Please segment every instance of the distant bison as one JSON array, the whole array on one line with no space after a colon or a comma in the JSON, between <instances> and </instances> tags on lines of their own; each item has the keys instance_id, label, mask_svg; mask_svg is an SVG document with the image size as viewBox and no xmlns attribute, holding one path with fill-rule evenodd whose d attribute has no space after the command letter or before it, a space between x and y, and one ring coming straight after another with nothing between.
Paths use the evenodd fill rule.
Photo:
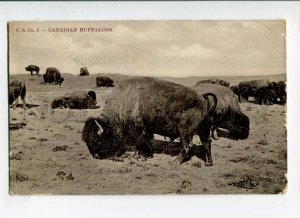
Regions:
<instances>
[{"instance_id":1,"label":"distant bison","mask_svg":"<svg viewBox=\"0 0 300 218\"><path fill-rule=\"evenodd\" d=\"M99 87L114 87L114 81L108 77L104 76L100 76L102 77L96 77L96 86Z\"/></svg>"},{"instance_id":2,"label":"distant bison","mask_svg":"<svg viewBox=\"0 0 300 218\"><path fill-rule=\"evenodd\" d=\"M95 108L96 104L97 104L96 97L96 93L93 91L76 91L74 92L65 94L64 96L58 97L54 99L51 103L52 109L58 108L61 107L73 109L90 109Z\"/></svg>"},{"instance_id":3,"label":"distant bison","mask_svg":"<svg viewBox=\"0 0 300 218\"><path fill-rule=\"evenodd\" d=\"M237 95L239 103L240 101L241 103L240 96L240 90L239 85L233 85L235 86L231 86L230 88L232 92L236 95Z\"/></svg>"},{"instance_id":4,"label":"distant bison","mask_svg":"<svg viewBox=\"0 0 300 218\"><path fill-rule=\"evenodd\" d=\"M61 73L57 69L53 67L48 67L50 68L47 68L46 72L43 76L44 82L47 83L54 83L60 85L63 83L64 79L65 78L61 77Z\"/></svg>"},{"instance_id":5,"label":"distant bison","mask_svg":"<svg viewBox=\"0 0 300 218\"><path fill-rule=\"evenodd\" d=\"M119 83L105 103L104 113L98 118L89 118L86 122L82 132L82 139L87 145L90 152L94 158L104 158L123 154L128 146L137 149L138 153L147 156L152 156L153 152L149 142L152 139L154 134L158 134L169 137L174 139L180 137L182 149L177 159L181 164L184 160L186 155L192 145L192 141L194 134L198 134L204 146L206 157L206 166L213 166L211 155L211 141L210 137L211 119L211 112L216 106L216 96L209 93L202 96L197 94L194 90L174 83L151 78L131 78L133 79L124 80Z\"/></svg>"},{"instance_id":6,"label":"distant bison","mask_svg":"<svg viewBox=\"0 0 300 218\"><path fill-rule=\"evenodd\" d=\"M280 81L278 82L277 83L277 96L280 100L280 104L285 105L286 103L287 97L286 86L286 82L284 81Z\"/></svg>"},{"instance_id":7,"label":"distant bison","mask_svg":"<svg viewBox=\"0 0 300 218\"><path fill-rule=\"evenodd\" d=\"M227 81L214 78L211 79L198 81L196 84L196 86L204 83L218 84L229 88L230 87L230 83Z\"/></svg>"},{"instance_id":8,"label":"distant bison","mask_svg":"<svg viewBox=\"0 0 300 218\"><path fill-rule=\"evenodd\" d=\"M248 117L241 111L238 100L234 93L229 89L217 84L203 84L196 86L192 87L200 96L207 92L215 94L217 98L217 105L213 113L213 125L212 134L214 137L214 131L219 127L225 129L229 131L229 135L226 137L237 140L240 139L245 139L249 136L250 122Z\"/></svg>"},{"instance_id":9,"label":"distant bison","mask_svg":"<svg viewBox=\"0 0 300 218\"><path fill-rule=\"evenodd\" d=\"M272 89L272 87L271 83L267 80L253 80L251 81L240 82L239 84L240 96L241 100L249 101L248 100L249 97L254 97L256 103L261 104L265 101L265 97L268 90Z\"/></svg>"},{"instance_id":10,"label":"distant bison","mask_svg":"<svg viewBox=\"0 0 300 218\"><path fill-rule=\"evenodd\" d=\"M79 76L88 76L89 74L89 72L87 68L86 67L82 67L81 69L80 67L80 72Z\"/></svg>"},{"instance_id":11,"label":"distant bison","mask_svg":"<svg viewBox=\"0 0 300 218\"><path fill-rule=\"evenodd\" d=\"M37 73L35 74L41 76L39 74L40 68L38 66L34 65L30 65L26 67L25 66L25 70L30 72L32 76L34 71L35 72Z\"/></svg>"},{"instance_id":12,"label":"distant bison","mask_svg":"<svg viewBox=\"0 0 300 218\"><path fill-rule=\"evenodd\" d=\"M19 80L11 80L9 84L9 104L15 109L18 103L18 100L19 96L20 96L23 102L23 108L26 109L26 102L25 98L26 94L26 86L24 82Z\"/></svg>"}]
</instances>

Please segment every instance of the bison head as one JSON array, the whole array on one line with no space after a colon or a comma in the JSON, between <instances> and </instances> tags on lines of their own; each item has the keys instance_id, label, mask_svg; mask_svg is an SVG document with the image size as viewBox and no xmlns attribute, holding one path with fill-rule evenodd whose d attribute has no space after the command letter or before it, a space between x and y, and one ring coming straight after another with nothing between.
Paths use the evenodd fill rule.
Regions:
<instances>
[{"instance_id":1,"label":"bison head","mask_svg":"<svg viewBox=\"0 0 300 218\"><path fill-rule=\"evenodd\" d=\"M96 93L94 91L91 91L87 92L87 107L90 108L95 108L95 107L97 103L96 97Z\"/></svg>"},{"instance_id":2,"label":"bison head","mask_svg":"<svg viewBox=\"0 0 300 218\"><path fill-rule=\"evenodd\" d=\"M228 138L235 140L245 139L248 138L249 134L250 126L250 122L248 116L245 115L240 113L233 113L230 119L222 120L224 121L220 120L218 122L218 126L227 130L228 130L228 132L218 131L218 136L220 136Z\"/></svg>"},{"instance_id":3,"label":"bison head","mask_svg":"<svg viewBox=\"0 0 300 218\"><path fill-rule=\"evenodd\" d=\"M110 124L108 120L103 117L99 118L95 118L91 117L92 118L88 118L83 129L82 134L82 139L86 144L90 152L95 159L102 159L114 156L119 154L119 155L125 152L124 148L118 145L122 144L117 141L119 137L116 137L113 130L110 126Z\"/></svg>"}]
</instances>

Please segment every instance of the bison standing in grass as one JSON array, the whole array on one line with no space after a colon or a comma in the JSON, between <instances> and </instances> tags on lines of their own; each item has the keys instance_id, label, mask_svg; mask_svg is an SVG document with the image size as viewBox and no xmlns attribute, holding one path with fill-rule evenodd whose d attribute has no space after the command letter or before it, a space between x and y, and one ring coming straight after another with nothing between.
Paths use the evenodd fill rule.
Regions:
<instances>
[{"instance_id":1,"label":"bison standing in grass","mask_svg":"<svg viewBox=\"0 0 300 218\"><path fill-rule=\"evenodd\" d=\"M25 66L25 70L30 72L32 76L34 71L35 73L36 71L36 75L41 76L39 74L40 68L38 66L34 65L30 65L26 67Z\"/></svg>"},{"instance_id":2,"label":"bison standing in grass","mask_svg":"<svg viewBox=\"0 0 300 218\"><path fill-rule=\"evenodd\" d=\"M81 69L80 67L80 72L79 76L88 76L89 75L89 71L88 71L87 67L82 67Z\"/></svg>"},{"instance_id":3,"label":"bison standing in grass","mask_svg":"<svg viewBox=\"0 0 300 218\"><path fill-rule=\"evenodd\" d=\"M241 82L239 83L239 87L241 100L249 101L248 100L249 97L254 97L256 103L261 104L265 101L265 95L269 89L272 89L271 83L267 80L251 80L253 81L249 81Z\"/></svg>"},{"instance_id":4,"label":"bison standing in grass","mask_svg":"<svg viewBox=\"0 0 300 218\"><path fill-rule=\"evenodd\" d=\"M199 95L203 95L205 93L209 92L215 94L217 98L217 105L213 113L213 123L212 134L214 138L214 131L219 127L225 129L229 131L229 135L222 135L235 140L241 139L245 139L249 136L250 122L248 117L242 112L237 98L233 92L229 89L219 85L213 84L200 84L202 85L192 87Z\"/></svg>"},{"instance_id":5,"label":"bison standing in grass","mask_svg":"<svg viewBox=\"0 0 300 218\"><path fill-rule=\"evenodd\" d=\"M135 78L121 81L106 101L104 112L100 118L89 118L86 122L82 132L82 139L87 145L90 152L94 158L105 158L124 153L128 148L127 146L135 148L139 154L152 157L153 153L150 142L154 134L175 138L180 137L182 149L177 159L181 163L183 162L192 145L193 135L198 134L204 146L207 167L213 165L211 155L211 147L210 130L212 123L212 112L215 109L217 102L216 96L210 93L199 95L192 89L174 83L151 78L145 78Z\"/></svg>"},{"instance_id":6,"label":"bison standing in grass","mask_svg":"<svg viewBox=\"0 0 300 218\"><path fill-rule=\"evenodd\" d=\"M19 96L20 96L23 102L23 108L26 109L26 102L25 98L26 94L26 86L24 82L19 80L11 80L9 84L9 104L15 109L18 103Z\"/></svg>"},{"instance_id":7,"label":"bison standing in grass","mask_svg":"<svg viewBox=\"0 0 300 218\"><path fill-rule=\"evenodd\" d=\"M78 109L91 109L95 108L97 103L96 98L96 93L93 91L76 91L74 92L65 94L64 96L58 97L54 99L51 103L52 110L53 109L63 107L63 108Z\"/></svg>"},{"instance_id":8,"label":"bison standing in grass","mask_svg":"<svg viewBox=\"0 0 300 218\"><path fill-rule=\"evenodd\" d=\"M64 79L65 78L61 77L61 73L57 69L53 67L50 67L46 69L46 73L43 76L44 82L47 83L53 83L60 85L63 83Z\"/></svg>"}]
</instances>

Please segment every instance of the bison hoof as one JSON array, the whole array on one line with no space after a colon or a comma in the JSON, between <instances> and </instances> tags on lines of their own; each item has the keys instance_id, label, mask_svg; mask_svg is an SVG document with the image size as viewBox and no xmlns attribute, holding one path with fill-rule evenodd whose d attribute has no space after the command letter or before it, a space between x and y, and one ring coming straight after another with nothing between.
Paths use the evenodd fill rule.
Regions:
<instances>
[{"instance_id":1,"label":"bison hoof","mask_svg":"<svg viewBox=\"0 0 300 218\"><path fill-rule=\"evenodd\" d=\"M213 163L211 162L206 162L205 165L206 167L213 166Z\"/></svg>"}]
</instances>

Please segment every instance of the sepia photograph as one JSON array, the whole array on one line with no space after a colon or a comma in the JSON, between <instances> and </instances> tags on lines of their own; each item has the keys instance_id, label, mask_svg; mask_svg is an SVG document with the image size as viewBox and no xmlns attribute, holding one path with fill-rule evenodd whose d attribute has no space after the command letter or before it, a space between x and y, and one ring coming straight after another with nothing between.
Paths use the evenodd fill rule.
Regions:
<instances>
[{"instance_id":1,"label":"sepia photograph","mask_svg":"<svg viewBox=\"0 0 300 218\"><path fill-rule=\"evenodd\" d=\"M73 21L11 21L7 22L8 34L9 165L9 195L135 195L173 194L177 195L200 194L285 194L288 188L287 171L287 100L286 21L282 19L266 20L171 20Z\"/></svg>"}]
</instances>

